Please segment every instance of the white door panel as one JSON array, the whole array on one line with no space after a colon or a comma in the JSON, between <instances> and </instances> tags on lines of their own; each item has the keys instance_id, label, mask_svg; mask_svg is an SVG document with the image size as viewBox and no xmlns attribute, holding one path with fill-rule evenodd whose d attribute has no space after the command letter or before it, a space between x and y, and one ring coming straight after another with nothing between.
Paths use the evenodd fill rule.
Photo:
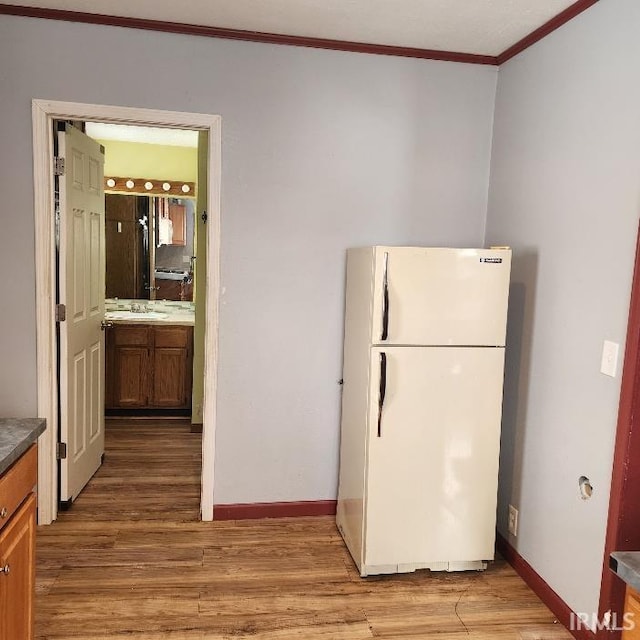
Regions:
<instances>
[{"instance_id":1,"label":"white door panel","mask_svg":"<svg viewBox=\"0 0 640 640\"><path fill-rule=\"evenodd\" d=\"M500 348L381 347L372 349L366 512L365 561L366 566L484 560L493 558L502 395L504 350ZM381 387L381 354L386 355L386 389L378 434L378 412Z\"/></svg>"},{"instance_id":2,"label":"white door panel","mask_svg":"<svg viewBox=\"0 0 640 640\"><path fill-rule=\"evenodd\" d=\"M66 161L66 174L60 177L60 238L59 275L60 301L67 309L67 320L60 323L60 379L61 441L67 445L67 458L61 461L60 484L61 501L74 500L99 467L104 448L104 337L100 324L104 316L105 264L103 170L104 158L99 144L75 128L67 125L66 131L58 133L59 153Z\"/></svg>"},{"instance_id":3,"label":"white door panel","mask_svg":"<svg viewBox=\"0 0 640 640\"><path fill-rule=\"evenodd\" d=\"M511 251L503 250L396 247L375 247L375 282L373 324L373 344L422 345L478 345L503 346L505 342Z\"/></svg>"}]
</instances>

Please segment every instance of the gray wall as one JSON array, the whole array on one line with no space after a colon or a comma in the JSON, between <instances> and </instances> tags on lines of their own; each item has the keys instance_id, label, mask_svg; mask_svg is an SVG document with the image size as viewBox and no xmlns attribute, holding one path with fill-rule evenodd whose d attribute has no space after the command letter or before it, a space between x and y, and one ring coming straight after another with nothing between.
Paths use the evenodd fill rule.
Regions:
<instances>
[{"instance_id":1,"label":"gray wall","mask_svg":"<svg viewBox=\"0 0 640 640\"><path fill-rule=\"evenodd\" d=\"M33 415L36 409L34 257L30 104L34 98L212 113L223 117L222 286L215 502L334 499L336 491L345 248L374 243L418 243L468 246L483 243L493 110L497 72L494 68L236 42L4 16L0 18L0 185L3 195L3 232L0 236L0 269L9 276L1 278L5 312L0 315L0 414Z\"/></svg>"},{"instance_id":2,"label":"gray wall","mask_svg":"<svg viewBox=\"0 0 640 640\"><path fill-rule=\"evenodd\" d=\"M499 500L499 528L506 535L508 502L520 509L519 536L512 541L522 555L576 612L597 612L620 381L598 373L604 338L624 344L640 201L640 4L637 0L605 0L499 69L487 231L487 242L513 245L514 257ZM590 478L596 490L591 501L580 500L577 480L582 473Z\"/></svg>"}]
</instances>

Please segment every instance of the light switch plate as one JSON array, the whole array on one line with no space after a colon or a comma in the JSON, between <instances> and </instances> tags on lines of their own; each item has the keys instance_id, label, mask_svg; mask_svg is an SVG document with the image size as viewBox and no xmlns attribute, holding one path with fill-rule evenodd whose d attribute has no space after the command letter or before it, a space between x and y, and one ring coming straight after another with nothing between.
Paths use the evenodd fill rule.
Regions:
<instances>
[{"instance_id":1,"label":"light switch plate","mask_svg":"<svg viewBox=\"0 0 640 640\"><path fill-rule=\"evenodd\" d=\"M601 366L600 372L605 375L616 378L619 349L619 344L605 340L603 346Z\"/></svg>"}]
</instances>

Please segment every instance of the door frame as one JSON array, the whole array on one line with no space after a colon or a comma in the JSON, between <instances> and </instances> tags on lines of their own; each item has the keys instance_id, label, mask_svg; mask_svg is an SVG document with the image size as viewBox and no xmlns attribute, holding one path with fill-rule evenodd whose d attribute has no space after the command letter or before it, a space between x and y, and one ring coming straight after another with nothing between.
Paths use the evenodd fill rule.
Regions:
<instances>
[{"instance_id":1,"label":"door frame","mask_svg":"<svg viewBox=\"0 0 640 640\"><path fill-rule=\"evenodd\" d=\"M56 457L58 427L57 370L55 307L55 233L53 155L53 120L63 119L186 129L205 130L209 132L207 188L207 245L206 275L207 281L204 379L201 491L201 520L213 521L214 458L216 419L220 267L221 116L214 115L33 99L32 105L34 198L36 268L36 340L38 417L46 419L46 429L39 439L38 482L38 524L49 524L57 518L58 475Z\"/></svg>"},{"instance_id":2,"label":"door frame","mask_svg":"<svg viewBox=\"0 0 640 640\"><path fill-rule=\"evenodd\" d=\"M640 231L639 227L636 248L621 386L613 462L606 536L603 563L598 616L601 621L608 612L617 614L613 620L621 627L626 584L609 569L609 554L614 551L640 550L640 468L637 463L640 458L640 426L637 418L640 414ZM620 630L599 629L596 637L612 640L620 637Z\"/></svg>"}]
</instances>

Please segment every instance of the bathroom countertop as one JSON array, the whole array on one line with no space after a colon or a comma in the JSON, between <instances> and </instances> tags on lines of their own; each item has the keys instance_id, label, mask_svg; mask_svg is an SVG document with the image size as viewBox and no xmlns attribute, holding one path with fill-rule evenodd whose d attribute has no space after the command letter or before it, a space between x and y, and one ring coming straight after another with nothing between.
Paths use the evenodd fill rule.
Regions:
<instances>
[{"instance_id":1,"label":"bathroom countertop","mask_svg":"<svg viewBox=\"0 0 640 640\"><path fill-rule=\"evenodd\" d=\"M138 324L161 325L169 325L194 326L195 322L194 314L180 312L176 313L161 314L165 317L159 317L153 313L144 314L144 313L129 314L124 317L126 313L120 312L105 312L105 320L117 324Z\"/></svg>"},{"instance_id":2,"label":"bathroom countertop","mask_svg":"<svg viewBox=\"0 0 640 640\"><path fill-rule=\"evenodd\" d=\"M45 430L45 420L33 418L24 419L12 418L0 418L0 473L4 473L36 440L39 435Z\"/></svg>"},{"instance_id":3,"label":"bathroom countertop","mask_svg":"<svg viewBox=\"0 0 640 640\"><path fill-rule=\"evenodd\" d=\"M640 591L640 551L629 551L623 552L617 551L610 554L609 566L611 570L627 584L637 591Z\"/></svg>"},{"instance_id":4,"label":"bathroom countertop","mask_svg":"<svg viewBox=\"0 0 640 640\"><path fill-rule=\"evenodd\" d=\"M117 324L138 324L195 326L195 306L193 302L187 302L160 300L114 299L105 299L105 320Z\"/></svg>"}]
</instances>

